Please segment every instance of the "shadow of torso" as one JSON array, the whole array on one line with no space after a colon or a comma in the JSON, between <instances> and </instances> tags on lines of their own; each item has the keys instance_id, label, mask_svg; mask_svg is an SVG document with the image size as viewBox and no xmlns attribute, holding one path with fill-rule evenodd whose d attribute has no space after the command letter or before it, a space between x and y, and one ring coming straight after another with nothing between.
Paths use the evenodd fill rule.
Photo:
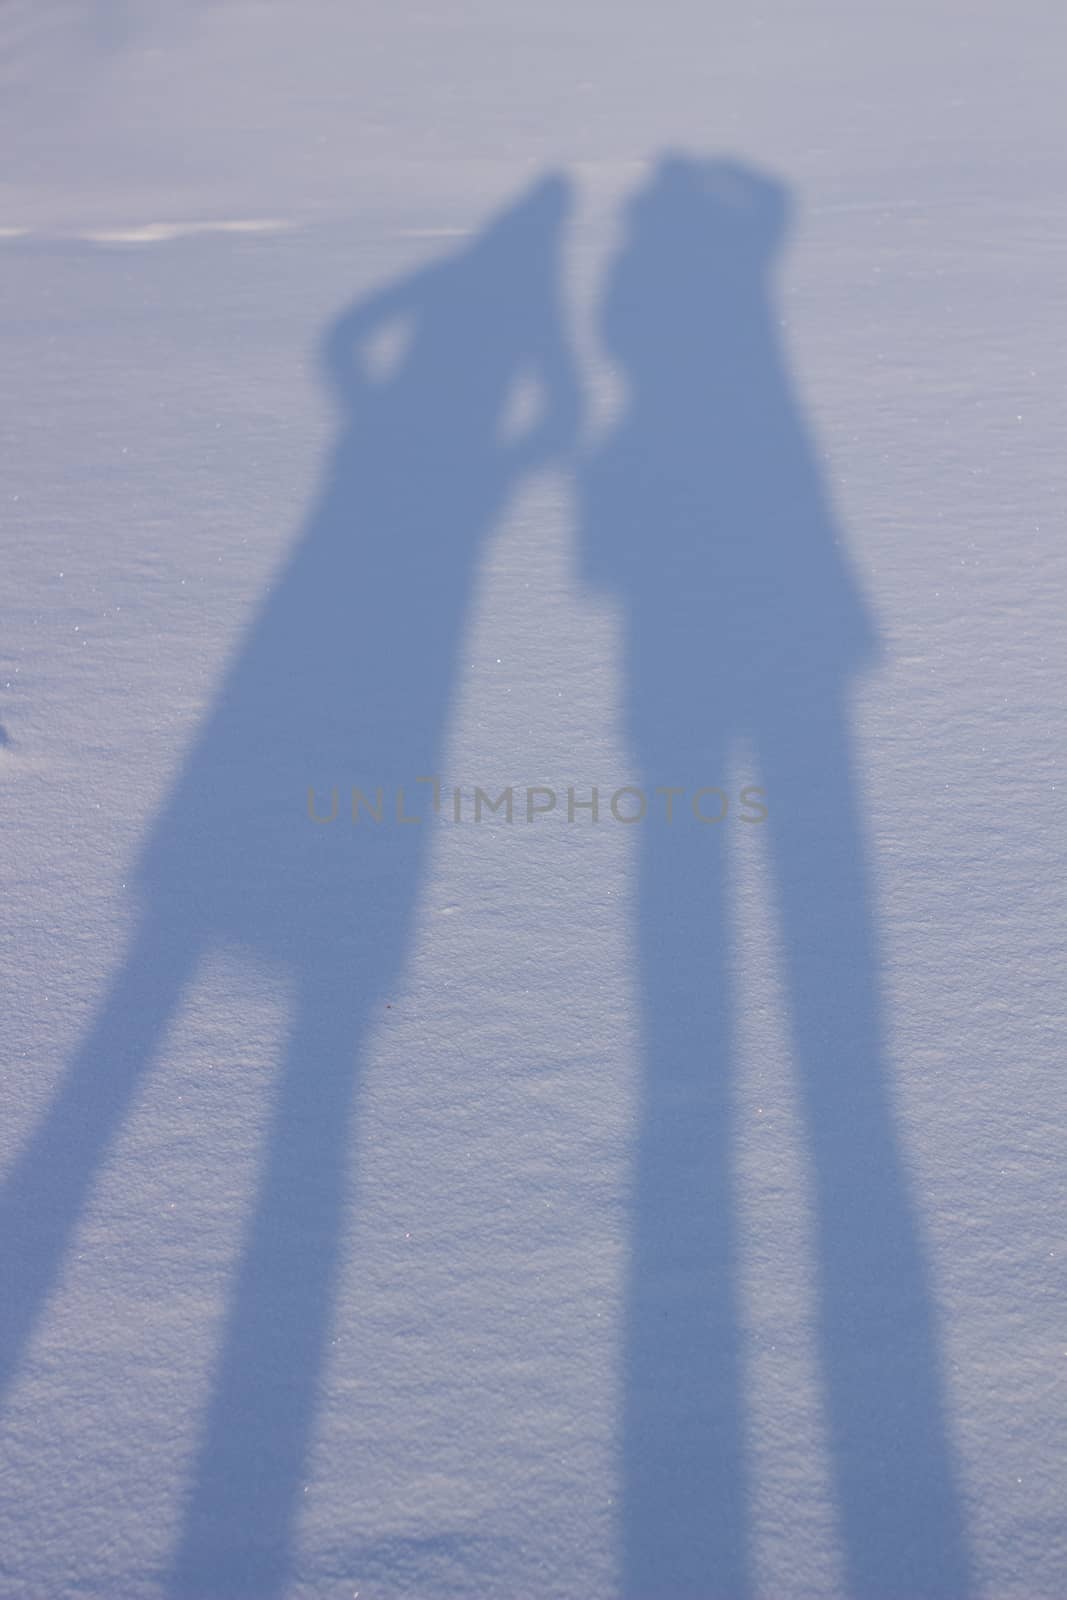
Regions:
<instances>
[{"instance_id":1,"label":"shadow of torso","mask_svg":"<svg viewBox=\"0 0 1067 1600\"><path fill-rule=\"evenodd\" d=\"M395 789L405 785L407 812L429 810L414 781L438 771L462 633L486 542L522 476L552 454L573 422L573 400L555 318L552 252L562 193L551 183L506 216L464 253L354 308L331 330L326 349L328 369L347 411L319 501L227 675L145 849L139 873L150 913L186 918L200 938L233 940L297 969L328 939L372 948L375 962L400 959L406 939L404 881L418 870L427 827L395 825ZM546 409L536 426L518 440L504 436L503 421L511 389L529 373L541 380ZM403 345L391 371L372 377L365 355L374 339L394 327ZM382 790L382 824L363 806L353 824L352 788L374 801ZM315 827L309 819L309 788L320 816L337 807L334 827Z\"/></svg>"},{"instance_id":2,"label":"shadow of torso","mask_svg":"<svg viewBox=\"0 0 1067 1600\"><path fill-rule=\"evenodd\" d=\"M626 696L631 740L648 769L664 782L683 781L672 769L684 750L701 777L700 755L735 737L769 729L797 697L832 694L875 656L875 630L841 547L783 359L767 277L784 218L784 193L773 183L719 167L695 205L669 164L658 186L632 205L630 233L611 275L602 316L606 345L621 364L630 389L626 414L590 464L584 478L583 561L587 580L620 596L624 605Z\"/></svg>"}]
</instances>

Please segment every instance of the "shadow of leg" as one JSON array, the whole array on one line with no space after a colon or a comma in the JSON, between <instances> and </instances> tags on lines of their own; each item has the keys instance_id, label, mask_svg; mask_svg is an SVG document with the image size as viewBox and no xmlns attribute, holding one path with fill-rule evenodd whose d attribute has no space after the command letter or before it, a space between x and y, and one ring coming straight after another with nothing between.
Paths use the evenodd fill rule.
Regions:
<instances>
[{"instance_id":1,"label":"shadow of leg","mask_svg":"<svg viewBox=\"0 0 1067 1600\"><path fill-rule=\"evenodd\" d=\"M873 903L849 758L844 711L829 695L769 733L761 753L767 790L774 806L769 828L782 914L796 1056L815 1169L820 1265L820 1341L836 1485L852 1594L867 1600L966 1600L972 1595L949 1443L933 1302L887 1084Z\"/></svg>"},{"instance_id":2,"label":"shadow of leg","mask_svg":"<svg viewBox=\"0 0 1067 1600\"><path fill-rule=\"evenodd\" d=\"M639 912L641 974L645 1007L643 1080L633 1206L632 1252L628 1288L624 1420L623 1593L632 1600L702 1600L715 1595L740 1600L748 1593L736 1274L736 1246L730 1159L730 1032L726 964L722 832L684 819L669 826L649 820L643 842Z\"/></svg>"},{"instance_id":3,"label":"shadow of leg","mask_svg":"<svg viewBox=\"0 0 1067 1600\"><path fill-rule=\"evenodd\" d=\"M189 979L198 947L184 932L164 926L162 920L146 919L134 937L130 952L88 1036L80 1046L48 1111L14 1164L0 1195L0 1235L2 1239L4 1302L0 1326L0 1393L8 1387L62 1269L64 1258L96 1174L103 1163Z\"/></svg>"},{"instance_id":4,"label":"shadow of leg","mask_svg":"<svg viewBox=\"0 0 1067 1600\"><path fill-rule=\"evenodd\" d=\"M244 1248L179 1543L167 1592L177 1600L268 1600L285 1592L332 1313L346 1199L352 1180L347 1153L366 1003L354 1004L352 971L330 972L303 982L272 1121L257 1207Z\"/></svg>"}]
</instances>

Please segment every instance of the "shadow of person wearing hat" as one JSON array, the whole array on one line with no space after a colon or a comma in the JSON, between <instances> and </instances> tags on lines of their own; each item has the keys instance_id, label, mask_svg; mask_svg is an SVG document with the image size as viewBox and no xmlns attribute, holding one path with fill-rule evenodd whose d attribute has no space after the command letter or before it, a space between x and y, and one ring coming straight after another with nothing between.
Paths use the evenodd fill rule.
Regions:
<instances>
[{"instance_id":1,"label":"shadow of person wearing hat","mask_svg":"<svg viewBox=\"0 0 1067 1600\"><path fill-rule=\"evenodd\" d=\"M881 987L877 923L851 723L850 688L879 658L875 626L851 570L781 351L771 272L787 224L787 192L778 182L735 163L668 156L632 201L601 303L602 338L627 382L625 414L585 463L581 552L586 581L617 596L623 612L627 735L645 787L721 785L738 748L754 756L767 807L766 837L777 903L794 1060L814 1183L819 1356L832 1472L851 1594L861 1600L962 1600L970 1594L932 1298L912 1189L896 1129ZM724 824L698 822L683 800L670 826L660 817L642 822L637 937L643 1010L643 1074L634 1181L624 1380L623 1593L632 1600L734 1600L752 1594L744 1401L745 1339L739 1296L731 908Z\"/></svg>"}]
</instances>

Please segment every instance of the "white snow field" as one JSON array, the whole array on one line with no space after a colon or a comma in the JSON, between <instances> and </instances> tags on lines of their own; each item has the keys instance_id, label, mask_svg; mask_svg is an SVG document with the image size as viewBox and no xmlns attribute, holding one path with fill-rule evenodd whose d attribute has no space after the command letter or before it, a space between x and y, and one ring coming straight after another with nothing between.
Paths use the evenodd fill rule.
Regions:
<instances>
[{"instance_id":1,"label":"white snow field","mask_svg":"<svg viewBox=\"0 0 1067 1600\"><path fill-rule=\"evenodd\" d=\"M1067 1595L1063 784L1067 19L1055 0L808 0L439 0L5 0L0 7L0 419L5 597L1 634L0 1598L31 1600L1058 1600Z\"/></svg>"}]
</instances>

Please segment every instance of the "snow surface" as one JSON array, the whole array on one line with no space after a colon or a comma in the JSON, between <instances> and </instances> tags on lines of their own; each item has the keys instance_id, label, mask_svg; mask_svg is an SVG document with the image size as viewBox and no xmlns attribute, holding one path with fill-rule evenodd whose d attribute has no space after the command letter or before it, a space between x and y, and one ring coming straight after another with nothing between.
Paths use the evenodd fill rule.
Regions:
<instances>
[{"instance_id":1,"label":"snow surface","mask_svg":"<svg viewBox=\"0 0 1067 1600\"><path fill-rule=\"evenodd\" d=\"M941 0L902 4L409 0L7 0L0 12L0 406L7 603L0 642L3 921L0 1596L124 1600L609 1600L1061 1600L1067 1592L1065 1485L1063 822L1064 13L1057 3ZM351 821L351 790L383 787L383 821ZM608 802L624 786L647 792L648 816L621 823ZM692 817L698 788L726 792L721 824ZM556 809L526 822L527 788L553 789ZM515 820L473 805L514 785ZM746 821L744 787L763 789L767 821Z\"/></svg>"}]
</instances>

